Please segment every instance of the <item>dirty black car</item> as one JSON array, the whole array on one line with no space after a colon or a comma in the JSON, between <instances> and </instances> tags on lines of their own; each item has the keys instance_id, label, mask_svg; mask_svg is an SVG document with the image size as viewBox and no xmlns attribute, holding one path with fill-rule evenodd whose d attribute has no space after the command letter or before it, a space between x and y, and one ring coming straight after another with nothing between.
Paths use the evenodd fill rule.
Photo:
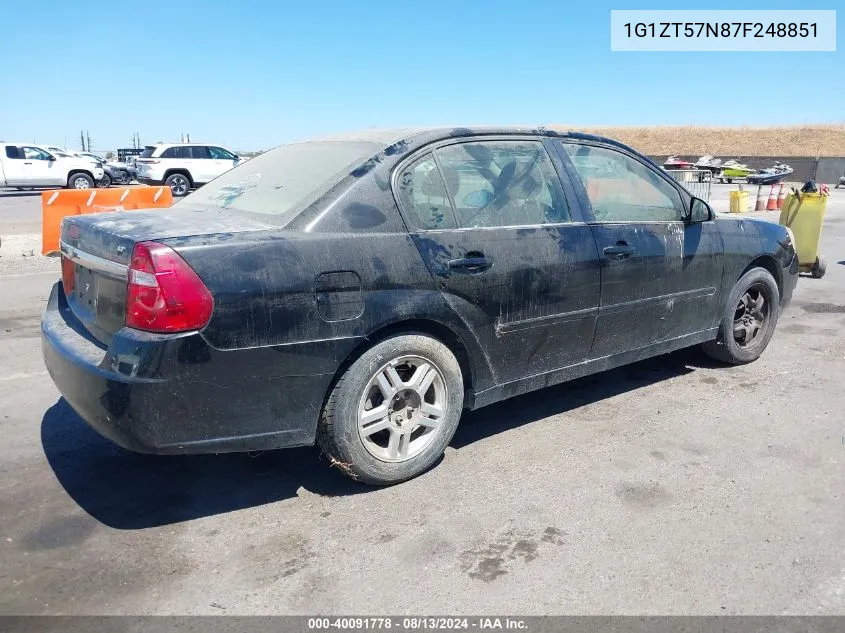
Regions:
<instances>
[{"instance_id":1,"label":"dirty black car","mask_svg":"<svg viewBox=\"0 0 845 633\"><path fill-rule=\"evenodd\" d=\"M642 155L608 138L527 128L376 130L278 147L230 171L167 210L71 217L61 226L62 280L54 286L42 323L44 359L51 376L68 403L100 433L132 451L160 453L249 451L318 444L333 463L358 480L381 485L405 480L429 469L449 444L462 413L522 393L693 345L722 362L744 363L756 360L770 342L780 313L792 296L799 271L791 233L777 224L743 218L719 217Z\"/></svg>"}]
</instances>

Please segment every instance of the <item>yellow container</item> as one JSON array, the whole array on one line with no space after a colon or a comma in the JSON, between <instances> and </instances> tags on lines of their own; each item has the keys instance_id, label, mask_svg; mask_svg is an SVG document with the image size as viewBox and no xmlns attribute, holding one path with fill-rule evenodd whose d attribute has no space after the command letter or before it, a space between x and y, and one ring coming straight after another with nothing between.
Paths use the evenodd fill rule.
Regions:
<instances>
[{"instance_id":1,"label":"yellow container","mask_svg":"<svg viewBox=\"0 0 845 633\"><path fill-rule=\"evenodd\" d=\"M824 274L824 260L818 252L820 237L828 196L817 193L801 193L796 196L795 192L790 192L785 199L779 220L780 224L789 227L793 232L795 239L795 246L798 256L800 269L805 272L812 272L813 276L820 277Z\"/></svg>"},{"instance_id":2,"label":"yellow container","mask_svg":"<svg viewBox=\"0 0 845 633\"><path fill-rule=\"evenodd\" d=\"M739 191L730 191L730 213L747 213L749 209L749 194L747 191L739 190Z\"/></svg>"}]
</instances>

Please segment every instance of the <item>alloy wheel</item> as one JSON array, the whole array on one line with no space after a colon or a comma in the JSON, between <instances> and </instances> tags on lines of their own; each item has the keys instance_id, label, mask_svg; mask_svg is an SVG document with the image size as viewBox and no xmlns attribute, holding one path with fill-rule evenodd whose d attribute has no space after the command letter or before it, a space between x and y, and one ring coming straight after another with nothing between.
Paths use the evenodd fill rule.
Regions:
<instances>
[{"instance_id":1,"label":"alloy wheel","mask_svg":"<svg viewBox=\"0 0 845 633\"><path fill-rule=\"evenodd\" d=\"M750 287L740 298L735 311L733 327L734 339L738 346L747 349L754 346L763 338L762 334L767 323L770 309L769 302L765 294L765 288L761 285L755 284Z\"/></svg>"},{"instance_id":2,"label":"alloy wheel","mask_svg":"<svg viewBox=\"0 0 845 633\"><path fill-rule=\"evenodd\" d=\"M373 457L386 462L404 462L418 455L429 446L440 431L448 405L446 385L441 370L430 360L414 354L395 358L381 367L372 375L365 388L358 407L358 433L365 448Z\"/></svg>"}]
</instances>

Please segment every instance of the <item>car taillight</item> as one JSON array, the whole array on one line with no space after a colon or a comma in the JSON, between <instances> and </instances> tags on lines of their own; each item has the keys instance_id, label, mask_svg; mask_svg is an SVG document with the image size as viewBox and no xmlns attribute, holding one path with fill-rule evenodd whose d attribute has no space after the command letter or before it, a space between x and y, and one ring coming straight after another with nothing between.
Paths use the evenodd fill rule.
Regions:
<instances>
[{"instance_id":1,"label":"car taillight","mask_svg":"<svg viewBox=\"0 0 845 633\"><path fill-rule=\"evenodd\" d=\"M208 289L192 269L172 248L156 242L142 242L135 245L128 273L125 322L127 326L149 332L166 333L181 332L199 329L206 325L211 316L213 305L213 299Z\"/></svg>"},{"instance_id":2,"label":"car taillight","mask_svg":"<svg viewBox=\"0 0 845 633\"><path fill-rule=\"evenodd\" d=\"M75 265L72 260L63 255L61 259L63 288L66 296L70 296L74 290L75 282Z\"/></svg>"}]
</instances>

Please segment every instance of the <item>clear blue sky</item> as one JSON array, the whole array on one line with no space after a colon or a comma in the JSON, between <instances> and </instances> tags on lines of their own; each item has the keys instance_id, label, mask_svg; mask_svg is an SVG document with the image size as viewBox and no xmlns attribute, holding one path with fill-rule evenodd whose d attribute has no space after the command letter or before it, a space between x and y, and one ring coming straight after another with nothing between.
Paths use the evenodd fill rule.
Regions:
<instances>
[{"instance_id":1,"label":"clear blue sky","mask_svg":"<svg viewBox=\"0 0 845 633\"><path fill-rule=\"evenodd\" d=\"M708 5L683 6L675 2L566 2L562 0L398 0L193 2L188 0L119 2L0 0L5 59L0 84L0 139L64 144L77 149L80 128L89 131L95 150L129 147L133 132L139 131L143 143L178 140L183 131L193 139L224 144L236 150L264 149L293 139L361 127L454 124L652 125L657 124L758 125L845 121L845 53L841 35L836 53L630 53L610 51L610 9L714 8ZM715 8L835 9L840 2L770 2L723 3ZM790 96L794 84L812 80L812 88ZM838 33L842 32L842 10L838 11Z\"/></svg>"}]
</instances>

